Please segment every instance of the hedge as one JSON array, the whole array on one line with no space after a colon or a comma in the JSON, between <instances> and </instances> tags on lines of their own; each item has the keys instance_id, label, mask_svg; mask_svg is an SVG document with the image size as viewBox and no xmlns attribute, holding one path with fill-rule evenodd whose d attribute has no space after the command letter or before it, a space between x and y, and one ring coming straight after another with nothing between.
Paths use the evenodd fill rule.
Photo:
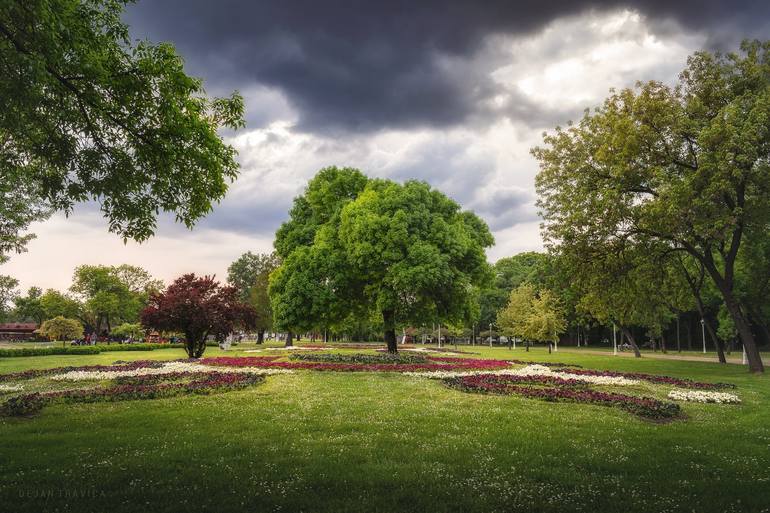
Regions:
<instances>
[{"instance_id":1,"label":"hedge","mask_svg":"<svg viewBox=\"0 0 770 513\"><path fill-rule=\"evenodd\" d=\"M184 344L161 344L157 343L147 344L116 344L109 345L79 346L57 347L45 347L10 349L0 349L0 357L16 357L37 356L60 355L85 355L98 354L102 352L117 351L151 351L157 349L180 348L185 348Z\"/></svg>"}]
</instances>

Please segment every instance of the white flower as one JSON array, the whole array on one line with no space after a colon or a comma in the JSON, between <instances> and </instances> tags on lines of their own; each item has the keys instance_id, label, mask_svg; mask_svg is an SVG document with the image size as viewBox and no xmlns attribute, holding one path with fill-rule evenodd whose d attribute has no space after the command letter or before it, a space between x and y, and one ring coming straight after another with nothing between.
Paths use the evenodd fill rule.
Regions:
<instances>
[{"instance_id":1,"label":"white flower","mask_svg":"<svg viewBox=\"0 0 770 513\"><path fill-rule=\"evenodd\" d=\"M0 384L0 393L7 392L15 392L23 390L23 387L20 385L12 385Z\"/></svg>"},{"instance_id":2,"label":"white flower","mask_svg":"<svg viewBox=\"0 0 770 513\"><path fill-rule=\"evenodd\" d=\"M190 372L249 373L263 375L286 374L294 372L288 369L264 369L252 367L239 367L207 366L196 363L182 362L167 362L162 367L154 368L140 368L132 370L98 371L73 371L52 376L51 379L61 381L65 380L70 381L93 380L109 380L121 377L131 377L147 375L159 375L180 372Z\"/></svg>"},{"instance_id":3,"label":"white flower","mask_svg":"<svg viewBox=\"0 0 770 513\"><path fill-rule=\"evenodd\" d=\"M598 376L593 376L573 374L566 372L555 372L545 366L534 364L518 369L506 369L494 371L487 371L483 370L455 372L449 371L419 372L407 372L403 374L418 377L424 377L438 379L477 375L483 374L488 375L542 376L576 380L585 383L600 385L616 385L621 386L636 385L640 381L620 377Z\"/></svg>"},{"instance_id":4,"label":"white flower","mask_svg":"<svg viewBox=\"0 0 770 513\"><path fill-rule=\"evenodd\" d=\"M691 390L682 390L674 389L669 392L668 398L673 400L694 402L707 403L732 404L736 404L741 402L740 398L735 394L711 391Z\"/></svg>"}]
</instances>

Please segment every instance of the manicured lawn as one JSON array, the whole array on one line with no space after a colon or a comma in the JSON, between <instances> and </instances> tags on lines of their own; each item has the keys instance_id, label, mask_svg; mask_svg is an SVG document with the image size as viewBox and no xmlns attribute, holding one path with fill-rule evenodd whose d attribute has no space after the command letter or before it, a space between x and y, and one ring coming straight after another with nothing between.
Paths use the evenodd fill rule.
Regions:
<instances>
[{"instance_id":1,"label":"manicured lawn","mask_svg":"<svg viewBox=\"0 0 770 513\"><path fill-rule=\"evenodd\" d=\"M585 367L654 373L710 381L735 382L742 405L682 404L687 419L662 424L646 421L615 408L539 401L512 396L477 395L448 389L439 381L388 373L346 373L305 371L268 377L263 385L216 395L107 403L53 405L34 418L0 418L0 511L267 511L612 511L633 512L652 511L741 512L770 511L770 378L750 375L739 365L606 357L563 351L550 355L544 350L462 348L480 353L476 357L577 363ZM146 352L116 352L85 356L55 356L0 359L0 373L66 365L109 364L117 360L182 358L182 350L169 349ZM217 348L208 348L207 357L222 354Z\"/></svg>"}]
</instances>

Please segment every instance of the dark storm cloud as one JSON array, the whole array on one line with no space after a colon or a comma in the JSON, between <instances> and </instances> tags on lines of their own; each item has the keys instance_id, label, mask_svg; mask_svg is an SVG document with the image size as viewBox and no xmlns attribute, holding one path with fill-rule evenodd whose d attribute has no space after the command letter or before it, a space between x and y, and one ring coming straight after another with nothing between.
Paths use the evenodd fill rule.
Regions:
<instances>
[{"instance_id":1,"label":"dark storm cloud","mask_svg":"<svg viewBox=\"0 0 770 513\"><path fill-rule=\"evenodd\" d=\"M744 36L763 36L770 13L770 1L676 0L651 0L639 2L603 0L517 2L513 1L387 0L360 2L307 0L222 1L202 0L144 0L129 8L126 18L134 36L175 43L187 61L189 72L205 78L210 91L220 93L236 88L245 90L258 85L280 91L298 114L298 128L310 131L365 131L383 128L455 125L483 112L482 103L496 94L496 85L471 60L483 48L489 34L525 35L539 29L552 20L591 9L634 7L662 30L706 31L714 45L731 45ZM517 113L521 120L551 118L522 100ZM248 113L251 126L266 122L264 107Z\"/></svg>"}]
</instances>

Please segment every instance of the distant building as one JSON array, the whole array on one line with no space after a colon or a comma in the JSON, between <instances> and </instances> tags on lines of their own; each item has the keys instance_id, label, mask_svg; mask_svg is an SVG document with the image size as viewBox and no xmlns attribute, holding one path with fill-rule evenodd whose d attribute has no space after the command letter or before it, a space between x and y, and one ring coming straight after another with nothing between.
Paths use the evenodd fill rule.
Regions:
<instances>
[{"instance_id":1,"label":"distant building","mask_svg":"<svg viewBox=\"0 0 770 513\"><path fill-rule=\"evenodd\" d=\"M35 332L38 328L37 323L4 323L0 325L0 340L28 340L37 339L38 337Z\"/></svg>"}]
</instances>

